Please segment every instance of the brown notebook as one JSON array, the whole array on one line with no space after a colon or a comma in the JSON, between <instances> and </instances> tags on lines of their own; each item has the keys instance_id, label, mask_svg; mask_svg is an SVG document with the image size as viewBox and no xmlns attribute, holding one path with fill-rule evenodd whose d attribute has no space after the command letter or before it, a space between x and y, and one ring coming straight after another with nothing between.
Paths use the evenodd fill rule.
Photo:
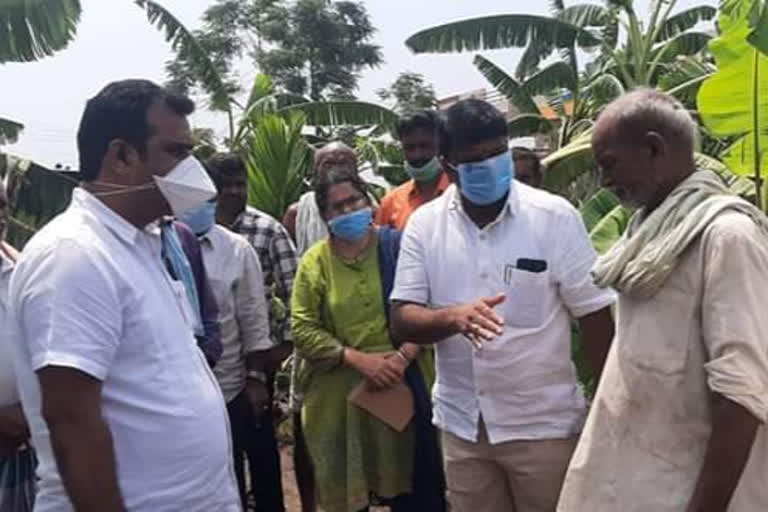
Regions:
<instances>
[{"instance_id":1,"label":"brown notebook","mask_svg":"<svg viewBox=\"0 0 768 512\"><path fill-rule=\"evenodd\" d=\"M348 396L348 401L365 410L394 429L401 432L405 429L414 415L413 397L409 388L402 381L390 388L382 391L369 389L368 383L363 380Z\"/></svg>"}]
</instances>

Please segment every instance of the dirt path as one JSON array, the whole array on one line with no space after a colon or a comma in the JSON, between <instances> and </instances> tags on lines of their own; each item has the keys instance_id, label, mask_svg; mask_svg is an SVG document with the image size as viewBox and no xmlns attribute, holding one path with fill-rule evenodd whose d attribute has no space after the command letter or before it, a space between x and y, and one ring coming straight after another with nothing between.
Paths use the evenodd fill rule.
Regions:
<instances>
[{"instance_id":1,"label":"dirt path","mask_svg":"<svg viewBox=\"0 0 768 512\"><path fill-rule=\"evenodd\" d=\"M285 445L280 449L281 457L281 462L282 478L284 497L286 512L301 512L301 506L296 483L293 462L293 446L289 445Z\"/></svg>"}]
</instances>

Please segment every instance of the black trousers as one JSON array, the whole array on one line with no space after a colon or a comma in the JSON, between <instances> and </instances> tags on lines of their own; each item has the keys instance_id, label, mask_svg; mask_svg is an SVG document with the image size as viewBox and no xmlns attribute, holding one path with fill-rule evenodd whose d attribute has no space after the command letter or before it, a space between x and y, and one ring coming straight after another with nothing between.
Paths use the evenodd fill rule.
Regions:
<instances>
[{"instance_id":1,"label":"black trousers","mask_svg":"<svg viewBox=\"0 0 768 512\"><path fill-rule=\"evenodd\" d=\"M249 465L250 487L255 499L255 512L285 512L281 475L280 458L271 410L265 413L261 422L256 421L249 403L244 393L241 393L227 405L230 421L233 445L234 467L244 512L248 510L247 503L245 468L246 458Z\"/></svg>"}]
</instances>

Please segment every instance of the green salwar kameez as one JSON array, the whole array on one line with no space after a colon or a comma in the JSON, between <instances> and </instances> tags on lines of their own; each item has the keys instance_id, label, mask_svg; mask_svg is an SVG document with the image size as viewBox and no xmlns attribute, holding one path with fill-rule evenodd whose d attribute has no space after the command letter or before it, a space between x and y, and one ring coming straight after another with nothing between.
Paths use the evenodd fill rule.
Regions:
<instances>
[{"instance_id":1,"label":"green salwar kameez","mask_svg":"<svg viewBox=\"0 0 768 512\"><path fill-rule=\"evenodd\" d=\"M355 512L368 506L370 493L383 497L392 497L411 492L413 460L413 434L410 427L403 432L398 432L365 411L347 402L347 396L364 379L358 372L341 364L343 347L350 347L369 354L393 351L386 320L376 244L372 244L354 263L346 263L332 253L329 241L323 241L311 248L303 257L294 282L292 304L292 328L297 351L303 360L302 383L303 392L302 423L305 437L314 468L317 498L322 509L328 512Z\"/></svg>"}]
</instances>

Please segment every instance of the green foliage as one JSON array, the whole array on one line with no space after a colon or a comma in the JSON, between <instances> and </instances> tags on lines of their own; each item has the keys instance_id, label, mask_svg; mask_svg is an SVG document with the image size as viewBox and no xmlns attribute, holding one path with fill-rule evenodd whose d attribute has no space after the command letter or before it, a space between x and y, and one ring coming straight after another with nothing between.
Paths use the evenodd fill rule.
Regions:
<instances>
[{"instance_id":1,"label":"green foliage","mask_svg":"<svg viewBox=\"0 0 768 512\"><path fill-rule=\"evenodd\" d=\"M362 126L378 125L391 128L397 120L397 116L393 111L372 103L356 101L321 101L296 104L285 107L277 111L283 114L289 114L295 112L301 112L306 118L306 123L311 126L323 126L330 127L347 125Z\"/></svg>"},{"instance_id":2,"label":"green foliage","mask_svg":"<svg viewBox=\"0 0 768 512\"><path fill-rule=\"evenodd\" d=\"M0 181L6 180L11 210L11 221L8 234L8 242L17 248L21 249L34 232L66 208L70 201L72 191L78 184L76 173L59 172L50 170L37 165L28 160L21 159L10 155L0 154Z\"/></svg>"},{"instance_id":3,"label":"green foliage","mask_svg":"<svg viewBox=\"0 0 768 512\"><path fill-rule=\"evenodd\" d=\"M314 101L325 99L352 99L361 70L377 66L382 62L381 50L371 42L375 30L363 5L359 2L320 0L218 0L203 14L203 28L195 34L221 73L231 77L233 62L243 56L251 56L256 67L272 77L279 91L310 98ZM171 82L189 88L200 84L209 93L215 92L207 83L198 81L197 63L182 52L177 52L176 59L167 66Z\"/></svg>"},{"instance_id":4,"label":"green foliage","mask_svg":"<svg viewBox=\"0 0 768 512\"><path fill-rule=\"evenodd\" d=\"M420 31L407 39L406 44L413 52L420 53L431 52L446 53L518 47L523 48L536 41L549 41L554 48L570 48L578 41L584 46L598 46L601 42L589 33L570 23L542 16L519 14L513 14L478 18L451 23Z\"/></svg>"},{"instance_id":5,"label":"green foliage","mask_svg":"<svg viewBox=\"0 0 768 512\"><path fill-rule=\"evenodd\" d=\"M393 140L387 135L379 137L370 137L358 136L355 142L355 149L358 156L358 161L368 163L372 166L374 173L383 176L387 182L394 186L400 185L410 179L404 169L404 158L400 144Z\"/></svg>"},{"instance_id":6,"label":"green foliage","mask_svg":"<svg viewBox=\"0 0 768 512\"><path fill-rule=\"evenodd\" d=\"M80 0L47 0L43 2L36 0L4 0L0 6L0 63L13 62L26 62L38 60L66 47L75 36L77 24L81 14Z\"/></svg>"},{"instance_id":7,"label":"green foliage","mask_svg":"<svg viewBox=\"0 0 768 512\"><path fill-rule=\"evenodd\" d=\"M663 42L683 33L693 28L701 22L714 19L717 14L717 9L711 6L706 5L702 5L687 9L676 14L668 17L659 24L659 30L656 38L656 42Z\"/></svg>"},{"instance_id":8,"label":"green foliage","mask_svg":"<svg viewBox=\"0 0 768 512\"><path fill-rule=\"evenodd\" d=\"M569 144L562 147L546 157L543 162L547 170L544 182L545 188L556 192L562 190L579 177L594 170L595 166L591 143L591 129L574 138Z\"/></svg>"},{"instance_id":9,"label":"green foliage","mask_svg":"<svg viewBox=\"0 0 768 512\"><path fill-rule=\"evenodd\" d=\"M213 130L209 128L193 128L192 133L195 146L192 153L200 160L206 160L212 157L218 150L217 144L215 139L215 135Z\"/></svg>"},{"instance_id":10,"label":"green foliage","mask_svg":"<svg viewBox=\"0 0 768 512\"><path fill-rule=\"evenodd\" d=\"M508 74L494 63L481 55L477 55L474 59L474 63L477 68L495 89L505 96L518 110L522 114L528 114L539 115L539 110L531 94L514 78Z\"/></svg>"},{"instance_id":11,"label":"green foliage","mask_svg":"<svg viewBox=\"0 0 768 512\"><path fill-rule=\"evenodd\" d=\"M716 67L707 60L689 56L681 56L674 61L667 70L660 78L658 84L659 88L678 98L689 108L694 109L697 95L702 83L716 71Z\"/></svg>"},{"instance_id":12,"label":"green foliage","mask_svg":"<svg viewBox=\"0 0 768 512\"><path fill-rule=\"evenodd\" d=\"M768 54L768 7L763 0L721 0L721 14L726 17L732 19L747 20L749 31L747 35L748 42L764 54Z\"/></svg>"},{"instance_id":13,"label":"green foliage","mask_svg":"<svg viewBox=\"0 0 768 512\"><path fill-rule=\"evenodd\" d=\"M273 76L278 83L290 93L307 95L316 102L327 96L348 99L357 87L358 73L364 69L377 66L383 62L379 47L371 43L375 30L363 5L357 1L299 0L294 3L274 8L272 17L263 33L263 38L278 48L263 51L258 61L264 71Z\"/></svg>"},{"instance_id":14,"label":"green foliage","mask_svg":"<svg viewBox=\"0 0 768 512\"><path fill-rule=\"evenodd\" d=\"M597 253L602 254L606 252L616 243L627 228L632 212L617 202L610 210L603 212L603 216L592 227L588 233ZM598 195L610 192L601 189ZM585 206L585 209L591 207L589 201ZM593 200L597 197L593 195Z\"/></svg>"},{"instance_id":15,"label":"green foliage","mask_svg":"<svg viewBox=\"0 0 768 512\"><path fill-rule=\"evenodd\" d=\"M437 100L433 86L427 83L423 75L412 72L404 72L399 74L397 78L389 87L376 91L377 95L384 101L394 101L394 111L400 114L426 109L436 108Z\"/></svg>"},{"instance_id":16,"label":"green foliage","mask_svg":"<svg viewBox=\"0 0 768 512\"><path fill-rule=\"evenodd\" d=\"M250 130L251 136L243 143L242 152L247 164L248 172L249 204L277 218L281 218L289 205L297 201L304 190L304 181L311 164L311 151L302 134L304 119L302 115L283 116L276 114L267 114L256 121Z\"/></svg>"},{"instance_id":17,"label":"green foliage","mask_svg":"<svg viewBox=\"0 0 768 512\"><path fill-rule=\"evenodd\" d=\"M755 1L749 9L737 9L733 2L725 6L719 20L721 36L711 42L711 50L718 64L718 72L705 82L698 95L698 105L700 116L710 132L719 137L738 136L737 140L723 155L724 161L733 172L741 176L751 176L760 184L768 171L768 160L765 156L768 145L768 134L765 129L768 124L768 57L749 43L748 39L754 31L750 20L760 8L762 3ZM756 194L758 207L762 205L761 194Z\"/></svg>"},{"instance_id":18,"label":"green foliage","mask_svg":"<svg viewBox=\"0 0 768 512\"><path fill-rule=\"evenodd\" d=\"M231 83L227 83L220 72L219 68L210 58L207 49L203 46L194 33L189 30L169 11L157 2L149 0L134 0L135 4L146 11L149 22L163 32L167 41L171 43L172 49L184 58L190 64L194 74L194 79L200 82L211 94L211 108L226 112L229 118L230 130L230 139L234 134L234 129L231 96L235 89ZM176 89L180 88L179 84L176 84Z\"/></svg>"},{"instance_id":19,"label":"green foliage","mask_svg":"<svg viewBox=\"0 0 768 512\"><path fill-rule=\"evenodd\" d=\"M553 2L553 16L547 17L516 14L477 18L452 23L424 30L410 37L405 43L415 52L451 52L518 47L526 47L517 69L516 76L521 79L535 74L543 61L559 50L564 51L563 60L574 62L575 48L601 48L596 61L602 73L610 73L620 78L625 87L654 85L667 68L678 56L696 54L705 46L709 35L689 31L700 22L710 20L715 16L715 10L708 6L698 6L673 14L677 0L659 1L652 2L648 20L644 22L639 19L630 0L605 0L605 7L598 4L584 4L565 7L563 2ZM619 27L624 27L625 40L619 44Z\"/></svg>"},{"instance_id":20,"label":"green foliage","mask_svg":"<svg viewBox=\"0 0 768 512\"><path fill-rule=\"evenodd\" d=\"M0 118L0 145L11 144L15 143L24 127L23 125L10 119Z\"/></svg>"},{"instance_id":21,"label":"green foliage","mask_svg":"<svg viewBox=\"0 0 768 512\"><path fill-rule=\"evenodd\" d=\"M582 341L581 333L578 324L574 322L571 325L571 357L577 372L577 376L585 396L589 400L594 397L597 385L594 373L591 368L586 349Z\"/></svg>"}]
</instances>

